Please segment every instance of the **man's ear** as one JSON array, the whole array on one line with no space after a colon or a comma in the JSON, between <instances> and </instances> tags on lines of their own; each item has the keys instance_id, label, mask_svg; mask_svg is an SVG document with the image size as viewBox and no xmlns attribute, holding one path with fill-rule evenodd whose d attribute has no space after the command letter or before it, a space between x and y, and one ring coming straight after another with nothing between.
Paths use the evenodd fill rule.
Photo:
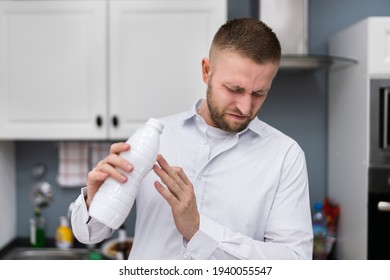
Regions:
<instances>
[{"instance_id":1,"label":"man's ear","mask_svg":"<svg viewBox=\"0 0 390 280\"><path fill-rule=\"evenodd\" d=\"M202 61L202 78L205 83L208 84L210 75L210 62L208 58L203 58Z\"/></svg>"}]
</instances>

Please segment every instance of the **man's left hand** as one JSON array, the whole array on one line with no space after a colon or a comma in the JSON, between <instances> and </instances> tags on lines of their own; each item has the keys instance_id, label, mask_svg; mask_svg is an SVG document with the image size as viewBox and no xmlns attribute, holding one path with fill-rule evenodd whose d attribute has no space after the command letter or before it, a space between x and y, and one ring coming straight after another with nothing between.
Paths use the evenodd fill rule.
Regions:
<instances>
[{"instance_id":1,"label":"man's left hand","mask_svg":"<svg viewBox=\"0 0 390 280\"><path fill-rule=\"evenodd\" d=\"M176 227L186 240L190 240L199 228L200 218L196 202L193 185L192 184L184 172L182 168L170 166L162 155L158 155L157 160L158 164L153 167L154 172L158 175L167 188L164 187L160 182L156 181L154 184L157 190L166 200L171 207Z\"/></svg>"}]
</instances>

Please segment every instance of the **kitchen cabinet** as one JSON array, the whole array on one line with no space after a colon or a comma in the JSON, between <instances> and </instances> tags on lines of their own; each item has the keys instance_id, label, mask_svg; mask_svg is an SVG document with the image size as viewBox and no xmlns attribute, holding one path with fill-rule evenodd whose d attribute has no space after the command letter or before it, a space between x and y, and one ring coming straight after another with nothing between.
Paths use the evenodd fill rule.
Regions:
<instances>
[{"instance_id":1,"label":"kitchen cabinet","mask_svg":"<svg viewBox=\"0 0 390 280\"><path fill-rule=\"evenodd\" d=\"M208 49L214 34L227 17L227 0L157 0L97 1L0 1L0 97L0 139L127 139L136 128L150 117L160 117L188 109L200 97L204 96L206 88L201 79L201 59L208 54Z\"/></svg>"},{"instance_id":2,"label":"kitchen cabinet","mask_svg":"<svg viewBox=\"0 0 390 280\"><path fill-rule=\"evenodd\" d=\"M150 117L160 117L189 109L198 98L205 96L206 89L201 76L201 61L203 57L207 57L210 44L215 32L226 21L227 13L227 4L225 0L203 0L187 1L179 0L163 1L110 1L110 22L109 26L110 40L109 52L110 56L110 81L109 85L111 118L119 120L118 127L110 127L110 136L116 138L128 137L131 132Z\"/></svg>"},{"instance_id":3,"label":"kitchen cabinet","mask_svg":"<svg viewBox=\"0 0 390 280\"><path fill-rule=\"evenodd\" d=\"M106 4L102 1L1 1L0 6L0 81L0 138L13 139L91 138L101 138L107 136L104 127L95 124L97 117L106 118L106 36Z\"/></svg>"}]
</instances>

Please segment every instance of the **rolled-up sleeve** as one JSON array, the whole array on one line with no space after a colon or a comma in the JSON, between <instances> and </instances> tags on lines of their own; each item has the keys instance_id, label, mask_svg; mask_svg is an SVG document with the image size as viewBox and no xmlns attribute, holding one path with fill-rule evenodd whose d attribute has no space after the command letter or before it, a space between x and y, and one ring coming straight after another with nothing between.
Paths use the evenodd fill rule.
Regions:
<instances>
[{"instance_id":1,"label":"rolled-up sleeve","mask_svg":"<svg viewBox=\"0 0 390 280\"><path fill-rule=\"evenodd\" d=\"M111 236L113 232L113 230L95 219L90 217L88 211L85 200L86 192L86 188L82 188L81 193L75 202L72 211L71 220L72 230L74 235L79 242L86 244L91 244L98 243Z\"/></svg>"}]
</instances>

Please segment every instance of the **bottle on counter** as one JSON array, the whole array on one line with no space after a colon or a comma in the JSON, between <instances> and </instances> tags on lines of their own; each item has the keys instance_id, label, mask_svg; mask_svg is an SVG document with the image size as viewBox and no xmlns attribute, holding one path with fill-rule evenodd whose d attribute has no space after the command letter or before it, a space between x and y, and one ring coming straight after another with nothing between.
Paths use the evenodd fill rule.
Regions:
<instances>
[{"instance_id":1,"label":"bottle on counter","mask_svg":"<svg viewBox=\"0 0 390 280\"><path fill-rule=\"evenodd\" d=\"M56 231L55 239L57 248L65 250L71 248L73 245L73 240L74 240L72 231L69 225L67 217L61 215L60 219L60 223Z\"/></svg>"},{"instance_id":2,"label":"bottle on counter","mask_svg":"<svg viewBox=\"0 0 390 280\"><path fill-rule=\"evenodd\" d=\"M327 224L326 217L323 211L323 204L319 202L314 204L314 209L312 218L313 230L313 260L323 260L327 258Z\"/></svg>"},{"instance_id":3,"label":"bottle on counter","mask_svg":"<svg viewBox=\"0 0 390 280\"><path fill-rule=\"evenodd\" d=\"M118 229L123 223L129 214L138 191L139 184L149 171L153 168L159 149L160 135L163 129L163 125L159 120L151 118L126 141L131 145L130 150L120 154L121 157L127 160L132 164L134 168L132 172L125 174L128 178L127 182L122 184L110 177L106 179L95 195L91 203L89 210L90 216L111 228Z\"/></svg>"},{"instance_id":4,"label":"bottle on counter","mask_svg":"<svg viewBox=\"0 0 390 280\"><path fill-rule=\"evenodd\" d=\"M125 226L122 224L118 230L117 247L116 255L116 259L121 260L126 260L128 257L128 247L126 243L127 242L127 238Z\"/></svg>"},{"instance_id":5,"label":"bottle on counter","mask_svg":"<svg viewBox=\"0 0 390 280\"><path fill-rule=\"evenodd\" d=\"M45 246L45 220L42 216L41 213L41 209L37 206L34 210L34 218L30 218L30 243L32 247L35 247L40 248Z\"/></svg>"},{"instance_id":6,"label":"bottle on counter","mask_svg":"<svg viewBox=\"0 0 390 280\"><path fill-rule=\"evenodd\" d=\"M86 244L87 247L89 252L87 258L89 260L102 260L103 258L101 251L96 245L97 244Z\"/></svg>"}]
</instances>

